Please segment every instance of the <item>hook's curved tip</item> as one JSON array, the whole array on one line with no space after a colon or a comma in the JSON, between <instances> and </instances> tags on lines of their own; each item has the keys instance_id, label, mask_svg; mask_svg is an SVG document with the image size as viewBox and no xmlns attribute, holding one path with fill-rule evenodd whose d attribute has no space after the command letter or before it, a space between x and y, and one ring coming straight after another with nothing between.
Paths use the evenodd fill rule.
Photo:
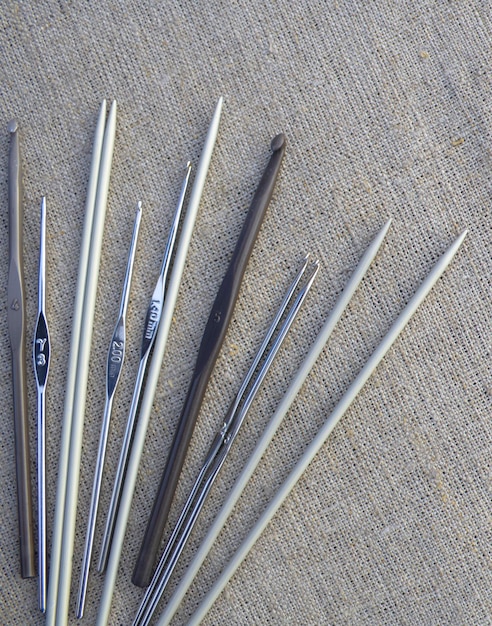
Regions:
<instances>
[{"instance_id":1,"label":"hook's curved tip","mask_svg":"<svg viewBox=\"0 0 492 626\"><path fill-rule=\"evenodd\" d=\"M16 119L13 119L9 121L7 127L9 133L15 133L18 129L18 123Z\"/></svg>"},{"instance_id":2,"label":"hook's curved tip","mask_svg":"<svg viewBox=\"0 0 492 626\"><path fill-rule=\"evenodd\" d=\"M281 133L279 133L272 139L271 144L271 150L274 152L280 150L286 143L286 138L285 134Z\"/></svg>"}]
</instances>

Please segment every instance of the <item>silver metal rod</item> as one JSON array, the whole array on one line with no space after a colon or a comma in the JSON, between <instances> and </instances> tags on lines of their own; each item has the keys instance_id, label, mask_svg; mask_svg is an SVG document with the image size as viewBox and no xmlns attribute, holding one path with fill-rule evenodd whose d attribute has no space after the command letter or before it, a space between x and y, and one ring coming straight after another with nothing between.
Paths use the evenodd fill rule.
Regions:
<instances>
[{"instance_id":1,"label":"silver metal rod","mask_svg":"<svg viewBox=\"0 0 492 626\"><path fill-rule=\"evenodd\" d=\"M152 596L166 565L169 555L178 535L181 531L196 496L201 487L204 478L219 451L222 446L226 433L260 361L263 356L274 333L307 267L309 254L307 255L301 268L287 292L275 317L252 363L230 408L222 426L211 444L208 454L175 526L167 543L150 584L147 588L134 621L135 626L144 618L143 611L148 615L146 608L148 600Z\"/></svg>"},{"instance_id":2,"label":"silver metal rod","mask_svg":"<svg viewBox=\"0 0 492 626\"><path fill-rule=\"evenodd\" d=\"M44 613L46 609L47 590L46 543L46 467L45 454L46 420L45 416L46 412L45 393L49 366L50 348L49 335L45 312L46 238L46 201L44 196L41 201L40 220L40 237L38 287L38 313L33 346L33 362L37 388L37 458L38 516L38 560L39 582L39 608Z\"/></svg>"},{"instance_id":3,"label":"silver metal rod","mask_svg":"<svg viewBox=\"0 0 492 626\"><path fill-rule=\"evenodd\" d=\"M291 307L279 332L240 409L240 404L258 366L265 353L307 266L307 256L304 264L288 291L244 380L223 426L215 438L204 465L182 512L159 563L155 574L138 610L133 626L143 626L148 624L166 587L214 482L225 461L226 457L251 405L259 390L264 379L313 283L319 268L317 261L310 276ZM191 508L197 493L199 498ZM180 532L180 539L176 540Z\"/></svg>"},{"instance_id":4,"label":"silver metal rod","mask_svg":"<svg viewBox=\"0 0 492 626\"><path fill-rule=\"evenodd\" d=\"M108 354L106 388L106 400L100 436L90 507L84 553L83 557L76 615L78 619L83 616L94 537L102 479L110 422L113 401L116 388L121 372L124 359L126 336L126 314L129 298L131 280L136 250L136 246L142 213L141 202L138 202L137 208L121 300L118 320L112 337Z\"/></svg>"},{"instance_id":5,"label":"silver metal rod","mask_svg":"<svg viewBox=\"0 0 492 626\"><path fill-rule=\"evenodd\" d=\"M109 508L98 565L98 572L104 572L106 568L120 501L136 424L138 408L148 361L158 329L165 297L166 282L183 206L191 170L191 165L189 161L186 166L186 172L167 242L160 273L146 315L141 351L141 357L128 418L124 436Z\"/></svg>"}]
</instances>

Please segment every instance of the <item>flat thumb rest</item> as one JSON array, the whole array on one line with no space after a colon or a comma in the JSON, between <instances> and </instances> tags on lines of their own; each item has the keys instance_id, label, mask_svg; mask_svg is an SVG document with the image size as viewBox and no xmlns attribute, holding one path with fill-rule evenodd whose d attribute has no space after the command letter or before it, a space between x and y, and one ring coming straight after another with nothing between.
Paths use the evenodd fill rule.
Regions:
<instances>
[{"instance_id":1,"label":"flat thumb rest","mask_svg":"<svg viewBox=\"0 0 492 626\"><path fill-rule=\"evenodd\" d=\"M285 151L286 139L284 134L277 134L271 142L272 153L253 198L229 264L213 305L207 322L198 352L195 368L156 496L134 570L132 581L136 586L145 587L149 585L152 575L156 558L174 495L206 389L230 322L242 279L264 216L270 201Z\"/></svg>"}]
</instances>

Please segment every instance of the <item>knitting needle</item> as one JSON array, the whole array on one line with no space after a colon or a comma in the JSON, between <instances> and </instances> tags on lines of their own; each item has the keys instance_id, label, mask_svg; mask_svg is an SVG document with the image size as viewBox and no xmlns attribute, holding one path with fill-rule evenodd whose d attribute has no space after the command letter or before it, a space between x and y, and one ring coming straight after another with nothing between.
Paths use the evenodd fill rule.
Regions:
<instances>
[{"instance_id":1,"label":"knitting needle","mask_svg":"<svg viewBox=\"0 0 492 626\"><path fill-rule=\"evenodd\" d=\"M211 607L225 586L249 552L267 525L316 455L324 444L338 422L348 409L360 391L412 316L446 268L456 253L466 235L466 229L440 258L397 319L340 401L321 429L276 494L271 502L202 602L187 625L192 626L199 624ZM166 621L159 621L157 626L162 626Z\"/></svg>"},{"instance_id":2,"label":"knitting needle","mask_svg":"<svg viewBox=\"0 0 492 626\"><path fill-rule=\"evenodd\" d=\"M12 120L7 127L10 133L10 143L8 167L9 213L9 250L10 254L8 282L8 306L7 313L8 327L12 356L12 377L14 396L14 417L15 451L21 568L21 577L26 578L35 576L33 525L29 441L29 430L27 410L26 370L25 351L25 296L23 258L23 238L22 234L23 224L22 189L20 151L17 120Z\"/></svg>"},{"instance_id":3,"label":"knitting needle","mask_svg":"<svg viewBox=\"0 0 492 626\"><path fill-rule=\"evenodd\" d=\"M138 202L123 288L118 319L110 343L108 354L106 380L106 399L100 436L88 522L85 546L81 569L81 573L76 615L78 619L83 616L94 537L104 464L112 407L117 384L119 380L124 360L126 337L126 315L129 299L130 287L139 229L142 215L141 202Z\"/></svg>"},{"instance_id":4,"label":"knitting needle","mask_svg":"<svg viewBox=\"0 0 492 626\"><path fill-rule=\"evenodd\" d=\"M313 283L319 268L319 263L315 262L313 269L289 310L280 328L280 322L306 269L308 257L289 289L237 394L229 410L222 426L215 438L202 468L165 549L150 585L145 594L133 625L147 625L163 593L214 482L227 456L254 399L264 379ZM272 337L278 331L277 337L267 353ZM258 372L258 365L267 356ZM251 388L245 398L245 394L251 383Z\"/></svg>"},{"instance_id":5,"label":"knitting needle","mask_svg":"<svg viewBox=\"0 0 492 626\"><path fill-rule=\"evenodd\" d=\"M78 271L67 374L67 382L64 407L56 497L49 575L49 579L46 618L47 626L51 626L55 623L57 595L60 569L67 475L68 471L73 408L77 368L87 271L98 179L105 126L106 114L106 101L102 100L95 132L86 199L84 223Z\"/></svg>"},{"instance_id":6,"label":"knitting needle","mask_svg":"<svg viewBox=\"0 0 492 626\"><path fill-rule=\"evenodd\" d=\"M147 310L142 341L140 361L121 451L116 473L102 544L98 567L98 571L103 572L106 567L124 480L134 433L138 407L149 359L157 332L162 312L165 295L166 284L182 211L191 170L191 165L188 161L179 199L168 238L159 276Z\"/></svg>"},{"instance_id":7,"label":"knitting needle","mask_svg":"<svg viewBox=\"0 0 492 626\"><path fill-rule=\"evenodd\" d=\"M164 624L168 623L177 610L180 603L215 541L250 478L296 396L339 320L377 253L390 226L391 218L386 223L367 249L321 330L279 404L273 416L269 422L260 441L228 496L226 501L216 517L205 538L200 545L195 556L167 605L159 623Z\"/></svg>"},{"instance_id":8,"label":"knitting needle","mask_svg":"<svg viewBox=\"0 0 492 626\"><path fill-rule=\"evenodd\" d=\"M222 96L218 101L210 124L196 172L174 260L160 322L153 350L153 357L148 369L147 380L141 403L136 430L127 469L107 567L101 600L96 622L97 626L101 626L108 623L113 593L127 524L140 461L142 455L146 434L167 340L190 241L218 131L223 102Z\"/></svg>"},{"instance_id":9,"label":"knitting needle","mask_svg":"<svg viewBox=\"0 0 492 626\"><path fill-rule=\"evenodd\" d=\"M56 621L60 626L67 624L75 533L75 527L78 493L84 417L91 341L104 226L116 127L116 101L113 101L108 117L104 137L98 181L93 221L81 328L79 352L77 362L77 374L75 387L70 446L70 462L68 467L62 545L56 614Z\"/></svg>"},{"instance_id":10,"label":"knitting needle","mask_svg":"<svg viewBox=\"0 0 492 626\"><path fill-rule=\"evenodd\" d=\"M211 310L199 349L193 374L168 457L137 559L131 582L139 586L148 586L152 575L155 560L179 478L204 395L230 321L241 283L255 240L271 198L285 150L285 136L281 134L273 138L271 145L272 155L258 186L239 237L229 265Z\"/></svg>"},{"instance_id":11,"label":"knitting needle","mask_svg":"<svg viewBox=\"0 0 492 626\"><path fill-rule=\"evenodd\" d=\"M45 413L45 400L46 384L49 370L50 354L50 341L45 309L46 242L46 200L44 196L41 201L40 234L38 293L38 314L33 343L33 360L37 389L37 462L38 484L38 564L39 586L39 607L44 614L46 607L46 598L47 588L46 575L47 571L46 564L46 504L45 439L46 426Z\"/></svg>"}]
</instances>

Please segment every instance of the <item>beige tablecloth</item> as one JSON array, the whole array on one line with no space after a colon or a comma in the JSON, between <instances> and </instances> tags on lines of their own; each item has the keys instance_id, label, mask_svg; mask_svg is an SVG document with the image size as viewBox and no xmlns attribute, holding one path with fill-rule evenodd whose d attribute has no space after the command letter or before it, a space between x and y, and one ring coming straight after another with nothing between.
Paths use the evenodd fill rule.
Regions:
<instances>
[{"instance_id":1,"label":"beige tablecloth","mask_svg":"<svg viewBox=\"0 0 492 626\"><path fill-rule=\"evenodd\" d=\"M29 409L33 491L35 495L35 385L29 356L37 305L37 268L40 196L47 195L47 314L51 330L52 358L47 394L47 473L48 549L51 542L70 336L88 177L97 112L103 98L118 100L117 132L97 297L83 443L69 624L75 624L74 608L103 406L106 354L117 313L136 200L143 200L143 218L130 300L125 367L115 400L100 511L106 513L138 363L143 320L160 264L186 160L197 162L216 100L225 97L222 121L191 244L162 368L132 508L109 623L130 624L143 592L129 580L191 375L204 326L275 134L284 131L289 142L279 181L249 264L231 324L204 401L171 514L174 522L213 436L300 261L308 251L322 263L318 280L253 406L172 579L172 592L365 248L390 215L394 218L387 240L294 403L173 622L184 624L437 258L465 227L471 231L461 250L259 540L208 615L206 624L484 625L492 623L492 525L491 228L492 170L491 5L486 0L385 2L332 0L208 2L119 2L3 2L0 11L0 171L0 204L5 208L0 226L1 343L0 502L0 623L8 625L43 624L37 605L37 581L20 578L16 499L11 371L6 315L8 256L7 172L8 120L16 116L21 127L25 190L24 251L27 299ZM84 623L94 624L103 584L93 562ZM104 525L100 516L96 530L96 554Z\"/></svg>"}]
</instances>

